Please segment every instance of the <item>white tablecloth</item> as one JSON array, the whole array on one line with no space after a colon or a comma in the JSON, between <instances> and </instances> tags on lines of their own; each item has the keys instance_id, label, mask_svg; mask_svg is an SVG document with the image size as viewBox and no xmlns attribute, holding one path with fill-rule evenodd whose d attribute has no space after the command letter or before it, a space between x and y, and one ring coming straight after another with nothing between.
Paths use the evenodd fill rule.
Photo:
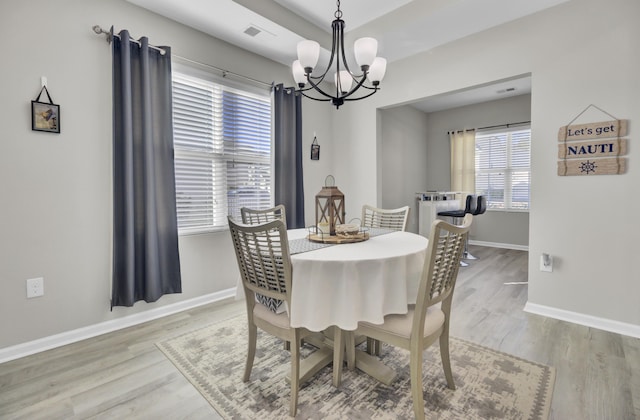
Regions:
<instances>
[{"instance_id":1,"label":"white tablecloth","mask_svg":"<svg viewBox=\"0 0 640 420\"><path fill-rule=\"evenodd\" d=\"M304 327L313 331L321 331L334 324L344 330L355 330L359 321L382 323L385 315L406 313L408 304L415 303L418 286L423 267L428 240L422 236L407 232L394 232L370 238L364 242L349 244L341 244L291 256L293 271L291 306L290 311L292 327ZM287 232L290 240L306 236L306 231L302 229Z\"/></svg>"}]
</instances>

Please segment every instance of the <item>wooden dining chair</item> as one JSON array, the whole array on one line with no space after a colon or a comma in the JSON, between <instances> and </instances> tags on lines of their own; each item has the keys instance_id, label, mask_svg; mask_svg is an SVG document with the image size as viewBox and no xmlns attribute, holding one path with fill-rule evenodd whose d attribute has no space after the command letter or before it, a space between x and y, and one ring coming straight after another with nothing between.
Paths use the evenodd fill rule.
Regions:
<instances>
[{"instance_id":1,"label":"wooden dining chair","mask_svg":"<svg viewBox=\"0 0 640 420\"><path fill-rule=\"evenodd\" d=\"M291 372L290 376L291 390L290 415L295 416L297 409L297 403L300 378L300 349L302 339L313 333L303 328L294 328L290 326L290 318L288 312L276 313L264 305L256 301L256 293L271 298L285 301L289 308L292 273L286 226L283 220L274 220L263 224L251 225L235 223L229 216L228 222L244 290L247 311L249 343L243 381L249 381L256 351L257 328L284 340L290 343L291 359Z\"/></svg>"},{"instance_id":2,"label":"wooden dining chair","mask_svg":"<svg viewBox=\"0 0 640 420\"><path fill-rule=\"evenodd\" d=\"M381 209L365 204L362 208L362 219L361 224L363 227L378 228L384 228L403 231L407 230L407 224L409 220L409 206L400 207L396 209Z\"/></svg>"},{"instance_id":3,"label":"wooden dining chair","mask_svg":"<svg viewBox=\"0 0 640 420\"><path fill-rule=\"evenodd\" d=\"M284 205L278 205L274 207L265 209L256 209L245 207L240 207L242 223L251 225L264 223L276 220L282 220L286 226L286 213ZM263 303L269 303L273 306L274 300L265 298L262 295L258 294L258 301L262 300ZM290 350L290 342L285 341L283 346L285 350Z\"/></svg>"},{"instance_id":4,"label":"wooden dining chair","mask_svg":"<svg viewBox=\"0 0 640 420\"><path fill-rule=\"evenodd\" d=\"M242 223L247 224L258 224L268 222L275 220L283 220L286 228L286 214L284 205L278 205L274 207L266 209L254 209L246 207L240 208Z\"/></svg>"},{"instance_id":5,"label":"wooden dining chair","mask_svg":"<svg viewBox=\"0 0 640 420\"><path fill-rule=\"evenodd\" d=\"M406 231L410 211L410 207L406 206L394 209L384 209L378 208L368 205L363 205L362 210L361 226L373 228L383 228L392 229L398 231ZM380 354L380 343L370 338L367 338L367 351L371 354Z\"/></svg>"},{"instance_id":6,"label":"wooden dining chair","mask_svg":"<svg viewBox=\"0 0 640 420\"><path fill-rule=\"evenodd\" d=\"M449 330L452 299L465 242L474 215L466 214L461 226L452 225L442 220L435 220L432 224L423 273L419 286L416 304L410 307L407 314L386 316L383 324L379 325L363 322L359 323L356 333L408 350L410 354L410 364L411 386L415 419L425 419L424 408L422 374L423 351L439 339L440 352L447 384L450 389L455 389L449 355ZM348 351L353 351L349 346Z\"/></svg>"}]
</instances>

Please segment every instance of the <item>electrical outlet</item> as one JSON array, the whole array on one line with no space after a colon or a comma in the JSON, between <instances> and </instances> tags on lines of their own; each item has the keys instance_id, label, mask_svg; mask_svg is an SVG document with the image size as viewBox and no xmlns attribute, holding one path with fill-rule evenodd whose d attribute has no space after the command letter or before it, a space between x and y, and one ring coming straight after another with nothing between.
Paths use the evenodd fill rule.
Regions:
<instances>
[{"instance_id":1,"label":"electrical outlet","mask_svg":"<svg viewBox=\"0 0 640 420\"><path fill-rule=\"evenodd\" d=\"M543 253L540 258L540 271L547 272L553 272L553 258L550 254Z\"/></svg>"},{"instance_id":2,"label":"electrical outlet","mask_svg":"<svg viewBox=\"0 0 640 420\"><path fill-rule=\"evenodd\" d=\"M34 278L26 280L26 288L27 298L32 298L42 296L44 295L44 278L40 277L41 278Z\"/></svg>"}]
</instances>

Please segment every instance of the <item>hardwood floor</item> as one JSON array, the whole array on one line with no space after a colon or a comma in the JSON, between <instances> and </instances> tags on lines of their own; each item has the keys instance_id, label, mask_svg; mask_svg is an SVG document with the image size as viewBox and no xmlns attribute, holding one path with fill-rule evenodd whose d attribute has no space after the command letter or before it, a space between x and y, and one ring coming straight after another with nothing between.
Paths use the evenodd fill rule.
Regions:
<instances>
[{"instance_id":1,"label":"hardwood floor","mask_svg":"<svg viewBox=\"0 0 640 420\"><path fill-rule=\"evenodd\" d=\"M155 346L156 342L244 312L243 302L227 301L202 307L0 365L0 419L74 419L78 418L127 419L212 419L219 418L211 407ZM505 285L504 282L527 282L527 252L472 246L470 250L480 259L460 271L454 299L451 331L452 335L527 359L556 367L557 372L551 415L551 419L640 419L640 340L522 312L527 296L527 285Z\"/></svg>"}]
</instances>

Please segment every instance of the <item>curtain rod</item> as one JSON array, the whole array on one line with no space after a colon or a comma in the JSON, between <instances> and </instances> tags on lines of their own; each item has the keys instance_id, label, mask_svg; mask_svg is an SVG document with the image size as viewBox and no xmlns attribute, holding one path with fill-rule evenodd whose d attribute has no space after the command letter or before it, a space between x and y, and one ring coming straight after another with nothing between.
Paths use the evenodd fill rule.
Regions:
<instances>
[{"instance_id":1,"label":"curtain rod","mask_svg":"<svg viewBox=\"0 0 640 420\"><path fill-rule=\"evenodd\" d=\"M523 122L510 123L483 127L464 130L450 131L446 133L448 134L461 133L465 131L476 131L488 129L504 127L507 128L514 126L526 124L530 124L532 122L530 121L521 121Z\"/></svg>"},{"instance_id":2,"label":"curtain rod","mask_svg":"<svg viewBox=\"0 0 640 420\"><path fill-rule=\"evenodd\" d=\"M272 88L274 87L274 82L269 83L240 74L221 68L205 63L200 62L174 54L172 56L182 60L194 64L210 68L221 72L223 78L229 75L246 80ZM113 26L110 31L106 31L98 25L94 25L92 28L94 32L98 35L104 34L108 44L112 42L113 37L121 37L117 34L113 33ZM149 45L150 48L159 51L163 54L165 53L164 49L153 45ZM141 45L139 41L131 38L130 41L139 45Z\"/></svg>"}]
</instances>

